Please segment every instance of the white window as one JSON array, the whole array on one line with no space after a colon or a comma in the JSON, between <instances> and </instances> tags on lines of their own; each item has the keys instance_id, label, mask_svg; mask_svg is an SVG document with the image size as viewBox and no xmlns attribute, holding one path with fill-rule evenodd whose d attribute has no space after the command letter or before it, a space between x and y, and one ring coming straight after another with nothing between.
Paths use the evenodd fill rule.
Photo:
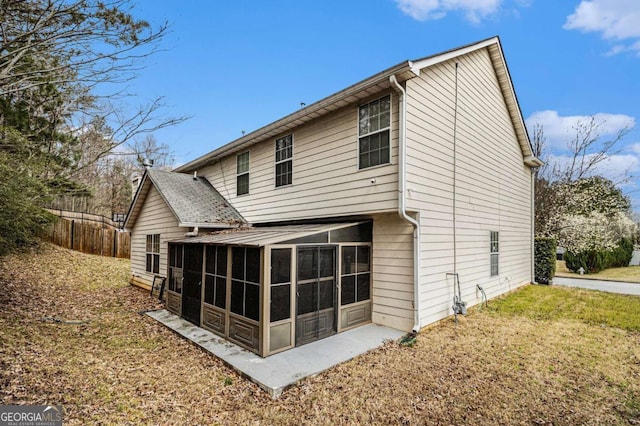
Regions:
<instances>
[{"instance_id":1,"label":"white window","mask_svg":"<svg viewBox=\"0 0 640 426\"><path fill-rule=\"evenodd\" d=\"M499 235L498 231L490 231L490 276L497 276L499 273Z\"/></svg>"},{"instance_id":2,"label":"white window","mask_svg":"<svg viewBox=\"0 0 640 426\"><path fill-rule=\"evenodd\" d=\"M390 124L391 118L390 95L384 97L366 104L359 107L359 121L358 125L359 135L359 168L362 169L379 165L390 163Z\"/></svg>"},{"instance_id":3,"label":"white window","mask_svg":"<svg viewBox=\"0 0 640 426\"><path fill-rule=\"evenodd\" d=\"M288 135L275 140L275 186L278 187L292 184L292 166L293 144L293 134Z\"/></svg>"},{"instance_id":4,"label":"white window","mask_svg":"<svg viewBox=\"0 0 640 426\"><path fill-rule=\"evenodd\" d=\"M237 195L243 195L249 193L249 151L237 155Z\"/></svg>"},{"instance_id":5,"label":"white window","mask_svg":"<svg viewBox=\"0 0 640 426\"><path fill-rule=\"evenodd\" d=\"M157 274L159 273L160 243L160 234L150 234L146 236L146 271L152 273Z\"/></svg>"}]
</instances>

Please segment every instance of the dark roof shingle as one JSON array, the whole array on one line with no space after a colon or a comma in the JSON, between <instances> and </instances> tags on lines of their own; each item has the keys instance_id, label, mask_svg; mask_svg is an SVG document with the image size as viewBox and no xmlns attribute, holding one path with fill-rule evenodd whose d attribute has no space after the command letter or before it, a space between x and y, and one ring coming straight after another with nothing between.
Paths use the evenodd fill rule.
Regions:
<instances>
[{"instance_id":1,"label":"dark roof shingle","mask_svg":"<svg viewBox=\"0 0 640 426\"><path fill-rule=\"evenodd\" d=\"M237 224L248 223L230 204L204 177L198 177L188 174L149 169L147 175L177 218L179 223L183 226L195 226L209 224Z\"/></svg>"}]
</instances>

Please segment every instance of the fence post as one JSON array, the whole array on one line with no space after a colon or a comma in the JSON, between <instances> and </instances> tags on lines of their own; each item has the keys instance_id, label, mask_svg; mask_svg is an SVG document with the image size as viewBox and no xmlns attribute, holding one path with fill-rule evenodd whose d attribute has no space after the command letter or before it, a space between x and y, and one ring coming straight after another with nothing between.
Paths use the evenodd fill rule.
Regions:
<instances>
[{"instance_id":1,"label":"fence post","mask_svg":"<svg viewBox=\"0 0 640 426\"><path fill-rule=\"evenodd\" d=\"M71 222L70 242L70 249L73 250L74 248L74 237L75 225L74 227L75 220L72 219Z\"/></svg>"}]
</instances>

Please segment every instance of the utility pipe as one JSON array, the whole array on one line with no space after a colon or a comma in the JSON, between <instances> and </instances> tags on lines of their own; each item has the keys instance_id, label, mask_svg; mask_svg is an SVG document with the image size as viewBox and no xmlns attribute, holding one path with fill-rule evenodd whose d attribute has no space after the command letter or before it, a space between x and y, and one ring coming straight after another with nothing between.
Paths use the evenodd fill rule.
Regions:
<instances>
[{"instance_id":1,"label":"utility pipe","mask_svg":"<svg viewBox=\"0 0 640 426\"><path fill-rule=\"evenodd\" d=\"M401 97L400 101L399 134L398 187L399 196L398 205L398 212L401 218L413 226L413 238L414 246L413 250L414 264L414 322L413 331L417 332L421 329L420 318L420 248L420 226L419 221L407 214L406 209L406 101L406 91L399 83L395 75L391 75L389 78L390 83L394 86Z\"/></svg>"}]
</instances>

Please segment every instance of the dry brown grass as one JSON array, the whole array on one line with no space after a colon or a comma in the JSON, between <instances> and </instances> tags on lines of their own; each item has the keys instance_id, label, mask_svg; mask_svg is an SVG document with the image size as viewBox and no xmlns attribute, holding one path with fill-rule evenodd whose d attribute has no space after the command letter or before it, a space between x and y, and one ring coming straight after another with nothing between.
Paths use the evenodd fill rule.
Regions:
<instances>
[{"instance_id":1,"label":"dry brown grass","mask_svg":"<svg viewBox=\"0 0 640 426\"><path fill-rule=\"evenodd\" d=\"M126 285L128 262L80 254L46 245L39 253L7 257L0 262L0 404L62 404L67 411L66 424L361 424L637 424L640 413L640 333L567 319L541 320L512 312L503 313L498 304L491 302L491 308L471 313L459 326L448 321L422 332L413 348L390 342L378 349L338 366L285 392L279 400L272 400L256 386L238 376L211 355L137 312L155 306L146 293ZM43 321L43 317L89 320L88 324L76 325ZM517 292L506 299L519 298Z\"/></svg>"},{"instance_id":2,"label":"dry brown grass","mask_svg":"<svg viewBox=\"0 0 640 426\"><path fill-rule=\"evenodd\" d=\"M611 268L606 269L597 273L580 275L567 269L565 261L556 261L556 276L574 278L616 281L636 283L640 283L640 266L634 266Z\"/></svg>"}]
</instances>

